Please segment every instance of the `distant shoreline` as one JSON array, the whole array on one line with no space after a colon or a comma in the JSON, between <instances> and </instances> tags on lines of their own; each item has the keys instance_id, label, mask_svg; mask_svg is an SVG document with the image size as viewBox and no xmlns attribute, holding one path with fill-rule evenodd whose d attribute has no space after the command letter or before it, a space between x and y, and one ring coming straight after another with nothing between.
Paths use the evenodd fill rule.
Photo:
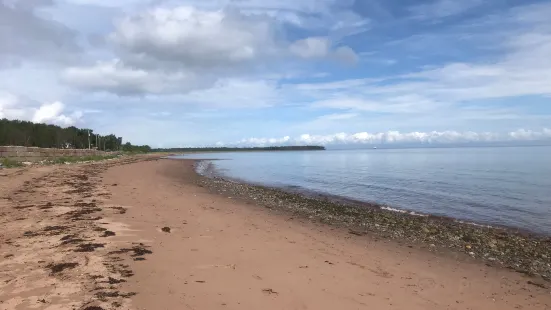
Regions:
<instances>
[{"instance_id":1,"label":"distant shoreline","mask_svg":"<svg viewBox=\"0 0 551 310\"><path fill-rule=\"evenodd\" d=\"M286 188L266 186L218 175L205 176L198 173L200 184L219 194L245 200L271 209L275 209L326 224L349 228L351 234L370 235L418 244L446 251L459 252L490 264L513 269L519 272L539 276L551 282L551 236L505 226L494 225L490 226L480 223L463 221L450 217L414 213L404 210L398 211L381 204L358 201L330 195ZM194 160L196 164L203 162L211 160Z\"/></svg>"},{"instance_id":2,"label":"distant shoreline","mask_svg":"<svg viewBox=\"0 0 551 310\"><path fill-rule=\"evenodd\" d=\"M212 147L190 148L183 148L153 149L152 152L188 153L209 152L236 152L259 151L322 151L327 149L323 146L311 145L305 146L282 146L260 147Z\"/></svg>"}]
</instances>

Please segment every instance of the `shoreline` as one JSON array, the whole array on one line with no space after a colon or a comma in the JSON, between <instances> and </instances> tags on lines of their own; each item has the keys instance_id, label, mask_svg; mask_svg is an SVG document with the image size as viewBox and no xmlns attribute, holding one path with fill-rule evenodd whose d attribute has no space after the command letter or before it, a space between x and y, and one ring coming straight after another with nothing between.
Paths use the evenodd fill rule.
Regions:
<instances>
[{"instance_id":1,"label":"shoreline","mask_svg":"<svg viewBox=\"0 0 551 310\"><path fill-rule=\"evenodd\" d=\"M321 309L356 309L370 307L387 310L408 309L548 309L551 305L550 284L538 278L503 268L495 268L459 251L448 251L435 242L435 247L427 246L426 240L396 239L365 229L359 230L349 222L356 214L348 208L345 214L323 201L225 181L206 179L195 172L195 161L163 159L153 156L94 163L27 168L0 175L0 213L4 229L0 234L0 309L76 309L80 310L187 309Z\"/></svg>"},{"instance_id":2,"label":"shoreline","mask_svg":"<svg viewBox=\"0 0 551 310\"><path fill-rule=\"evenodd\" d=\"M390 206L374 203L359 201L343 197L304 190L295 190L283 187L268 186L228 177L219 174L203 175L197 171L197 165L213 159L184 159L195 161L194 170L201 179L198 184L205 186L217 194L230 194L234 197L272 209L277 209L290 214L301 216L310 220L334 226L348 228L351 234L365 235L374 234L378 237L428 246L432 250L444 250L463 254L492 265L512 269L518 272L541 278L551 283L551 236L507 226L489 225L444 216L416 213L405 210L394 209Z\"/></svg>"},{"instance_id":3,"label":"shoreline","mask_svg":"<svg viewBox=\"0 0 551 310\"><path fill-rule=\"evenodd\" d=\"M452 221L459 224L470 225L491 229L502 230L508 233L531 237L541 239L551 239L551 233L540 232L519 227L510 226L503 224L479 221L475 220L463 219L445 215L438 215L420 212L405 208L398 208L394 206L370 201L366 201L307 189L298 186L262 184L261 182L253 182L238 178L228 176L216 170L213 163L209 162L231 159L204 159L182 158L176 158L166 157L166 159L178 159L193 160L197 162L195 171L203 177L214 179L218 179L241 184L280 191L287 193L315 199L328 200L335 204L354 207L382 209L388 211L406 214L412 216L429 217L437 220L446 221ZM204 173L199 171L199 165L205 162L210 164L206 169L202 169Z\"/></svg>"}]
</instances>

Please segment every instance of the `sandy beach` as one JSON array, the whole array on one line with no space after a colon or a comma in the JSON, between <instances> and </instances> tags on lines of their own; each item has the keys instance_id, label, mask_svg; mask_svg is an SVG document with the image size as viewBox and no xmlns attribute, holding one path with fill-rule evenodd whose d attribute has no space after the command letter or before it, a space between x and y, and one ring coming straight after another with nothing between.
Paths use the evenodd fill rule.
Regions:
<instances>
[{"instance_id":1,"label":"sandy beach","mask_svg":"<svg viewBox=\"0 0 551 310\"><path fill-rule=\"evenodd\" d=\"M233 195L230 190L206 186L193 169L194 161L162 159L151 157L132 157L96 163L0 170L0 209L2 228L0 235L0 309L332 309L551 309L551 284L543 279L491 264L456 251L438 251L420 243L384 238L377 234L353 233L348 228L325 224L308 217L296 215Z\"/></svg>"}]
</instances>

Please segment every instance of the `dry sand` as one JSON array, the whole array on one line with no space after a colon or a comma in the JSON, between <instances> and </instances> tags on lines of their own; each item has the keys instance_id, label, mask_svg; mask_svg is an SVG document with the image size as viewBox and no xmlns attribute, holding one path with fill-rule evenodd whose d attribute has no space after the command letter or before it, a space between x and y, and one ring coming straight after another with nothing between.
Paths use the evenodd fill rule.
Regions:
<instances>
[{"instance_id":1,"label":"dry sand","mask_svg":"<svg viewBox=\"0 0 551 310\"><path fill-rule=\"evenodd\" d=\"M477 261L439 254L410 245L349 234L347 230L314 223L229 197L212 193L197 185L192 160L126 160L107 163L36 168L0 171L0 211L2 227L0 234L0 309L342 309L551 309L551 292L548 284L512 271L487 266ZM163 226L170 228L170 232L162 231Z\"/></svg>"}]
</instances>

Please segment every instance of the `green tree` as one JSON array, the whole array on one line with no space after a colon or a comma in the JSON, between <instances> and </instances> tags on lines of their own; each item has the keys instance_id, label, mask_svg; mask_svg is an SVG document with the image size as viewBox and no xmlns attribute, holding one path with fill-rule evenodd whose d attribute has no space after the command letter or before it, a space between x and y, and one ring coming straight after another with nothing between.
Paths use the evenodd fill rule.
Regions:
<instances>
[{"instance_id":1,"label":"green tree","mask_svg":"<svg viewBox=\"0 0 551 310\"><path fill-rule=\"evenodd\" d=\"M65 128L59 126L35 123L26 121L14 120L5 119L0 119L0 145L25 146L30 146L48 148L65 148L88 149L90 140L90 145L101 150L112 151L120 151L123 139L113 134L105 135L96 135L91 129L79 128L72 126ZM151 150L149 146L137 146L127 143L126 148L134 151L147 152Z\"/></svg>"}]
</instances>

